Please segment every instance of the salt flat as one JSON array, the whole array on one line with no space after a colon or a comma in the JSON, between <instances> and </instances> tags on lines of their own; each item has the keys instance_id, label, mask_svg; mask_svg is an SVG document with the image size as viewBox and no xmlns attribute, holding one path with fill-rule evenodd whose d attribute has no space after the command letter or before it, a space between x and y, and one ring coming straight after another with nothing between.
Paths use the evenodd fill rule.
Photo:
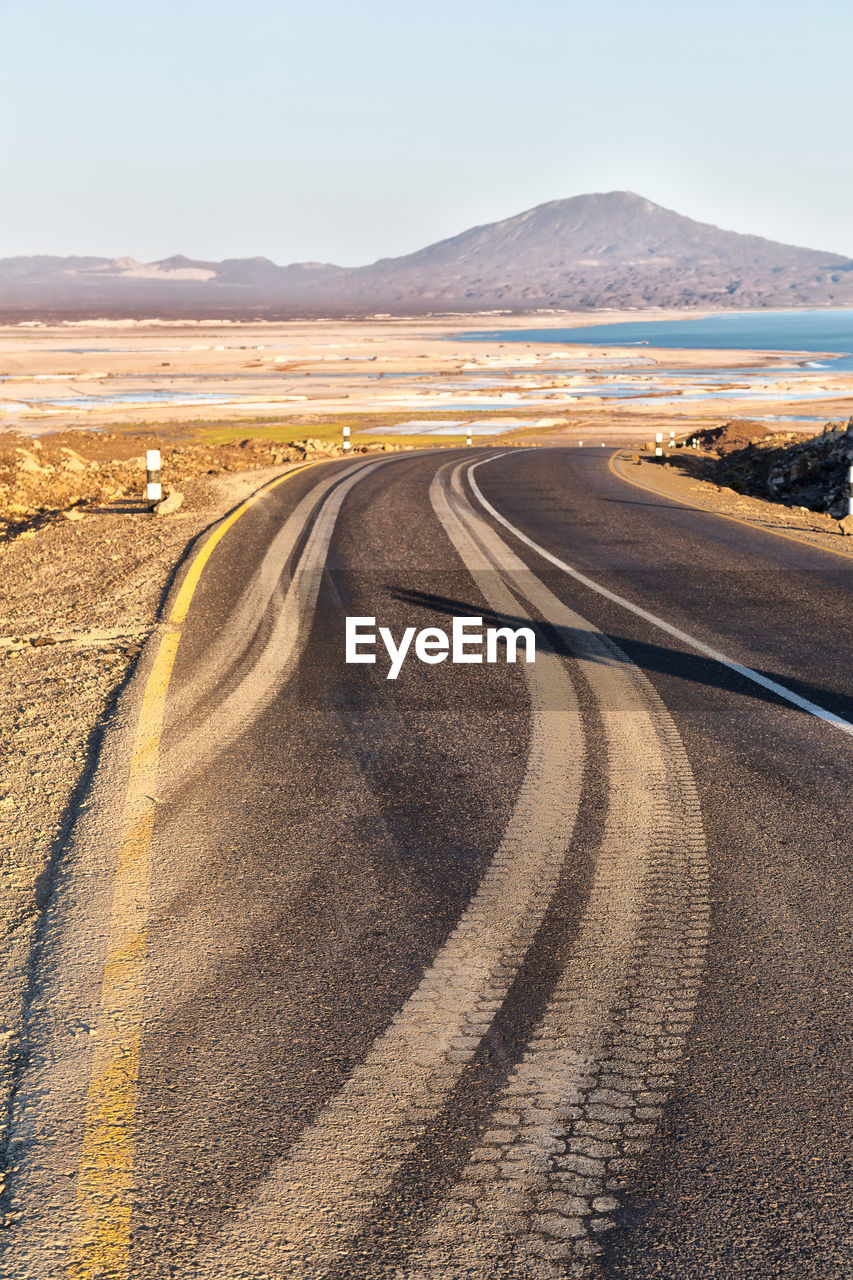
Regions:
<instances>
[{"instance_id":1,"label":"salt flat","mask_svg":"<svg viewBox=\"0 0 853 1280\"><path fill-rule=\"evenodd\" d=\"M590 313L505 316L492 313L482 316L270 323L90 321L51 325L25 324L0 328L0 429L35 435L58 430L155 424L216 425L256 421L312 426L343 415L355 420L352 430L380 434L456 435L470 420L481 437L491 420L496 434L531 429L570 441L605 427L609 439L644 439L659 421L681 434L695 424L733 417L807 418L816 422L848 415L853 378L792 353L562 345L549 340L504 343L499 335L480 340L470 336L482 322L511 329L587 326ZM602 322L636 318L636 313L595 313ZM648 319L677 318L680 313L652 312Z\"/></svg>"}]
</instances>

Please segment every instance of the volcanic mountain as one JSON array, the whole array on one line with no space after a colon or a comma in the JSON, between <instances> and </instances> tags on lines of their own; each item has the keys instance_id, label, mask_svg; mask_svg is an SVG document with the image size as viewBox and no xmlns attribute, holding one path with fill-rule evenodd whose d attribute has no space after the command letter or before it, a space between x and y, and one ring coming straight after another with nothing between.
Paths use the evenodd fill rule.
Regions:
<instances>
[{"instance_id":1,"label":"volcanic mountain","mask_svg":"<svg viewBox=\"0 0 853 1280\"><path fill-rule=\"evenodd\" d=\"M279 266L265 258L200 261L180 256L145 265L130 259L31 257L0 259L0 314L7 318L58 318L64 315L288 318L315 315L413 314L453 311L674 307L683 308L764 308L853 306L853 261L843 255L795 247L697 222L626 191L552 201L505 220L477 227L408 255L352 269L313 262Z\"/></svg>"}]
</instances>

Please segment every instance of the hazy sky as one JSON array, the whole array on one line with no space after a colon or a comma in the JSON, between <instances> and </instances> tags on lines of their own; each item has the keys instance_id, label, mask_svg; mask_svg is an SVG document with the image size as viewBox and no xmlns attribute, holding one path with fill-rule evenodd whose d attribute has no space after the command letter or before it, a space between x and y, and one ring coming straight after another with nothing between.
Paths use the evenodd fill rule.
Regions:
<instances>
[{"instance_id":1,"label":"hazy sky","mask_svg":"<svg viewBox=\"0 0 853 1280\"><path fill-rule=\"evenodd\" d=\"M147 261L177 252L209 258L263 254L279 262L322 260L351 265L406 252L479 223L506 217L544 201L594 190L629 189L700 220L853 256L853 0L608 0L608 4L567 0L333 0L0 0L3 46L0 103L0 256L38 253L130 255Z\"/></svg>"}]
</instances>

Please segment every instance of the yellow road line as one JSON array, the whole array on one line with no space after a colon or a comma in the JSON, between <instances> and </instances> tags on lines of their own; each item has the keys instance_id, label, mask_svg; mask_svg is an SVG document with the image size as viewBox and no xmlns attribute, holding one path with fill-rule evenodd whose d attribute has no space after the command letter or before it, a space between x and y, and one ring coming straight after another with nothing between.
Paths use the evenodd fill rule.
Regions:
<instances>
[{"instance_id":1,"label":"yellow road line","mask_svg":"<svg viewBox=\"0 0 853 1280\"><path fill-rule=\"evenodd\" d=\"M101 1008L86 1109L84 1140L76 1191L82 1219L72 1258L71 1274L77 1277L125 1276L129 1254L131 1177L133 1168L135 1115L147 936L151 836L153 827L159 744L165 698L181 634L172 629L163 635L143 696L129 778L115 882L101 996Z\"/></svg>"},{"instance_id":2,"label":"yellow road line","mask_svg":"<svg viewBox=\"0 0 853 1280\"><path fill-rule=\"evenodd\" d=\"M177 624L184 621L203 570L217 544L238 519L266 493L306 467L300 467L281 476L252 495L210 534L193 560L174 601L143 694L130 765L116 869L99 1018L85 1114L85 1124L77 1184L79 1224L72 1247L69 1274L77 1280L124 1280L129 1274L136 1108L141 1037L143 1024L152 837L155 816L160 744L165 704L181 634Z\"/></svg>"},{"instance_id":3,"label":"yellow road line","mask_svg":"<svg viewBox=\"0 0 853 1280\"><path fill-rule=\"evenodd\" d=\"M809 547L814 550L841 557L849 561L853 559L853 555L840 549L820 546L806 538L799 537L792 533L762 526L748 519L741 518L690 502L684 499L671 496L629 477L616 467L616 463L621 460L621 454L612 454L607 467L615 477L643 491L680 504L688 509L711 515L738 524L756 531L768 533L774 536Z\"/></svg>"},{"instance_id":4,"label":"yellow road line","mask_svg":"<svg viewBox=\"0 0 853 1280\"><path fill-rule=\"evenodd\" d=\"M242 515L264 495L289 479L295 474L317 464L311 463L297 468L274 480L249 498L218 526L205 542L194 559L179 590L169 616L169 622L179 625L185 620L191 600L203 570L216 546L225 534Z\"/></svg>"}]
</instances>

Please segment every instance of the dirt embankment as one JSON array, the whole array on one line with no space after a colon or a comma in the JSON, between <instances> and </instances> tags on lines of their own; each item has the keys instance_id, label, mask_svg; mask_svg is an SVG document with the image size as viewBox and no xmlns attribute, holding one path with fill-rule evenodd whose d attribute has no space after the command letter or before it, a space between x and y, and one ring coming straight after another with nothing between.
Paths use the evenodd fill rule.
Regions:
<instances>
[{"instance_id":1,"label":"dirt embankment","mask_svg":"<svg viewBox=\"0 0 853 1280\"><path fill-rule=\"evenodd\" d=\"M86 513L115 514L144 510L145 448L161 449L163 493L180 492L182 507L189 512L203 510L210 497L210 478L257 468L280 466L309 458L341 456L339 445L310 437L287 445L264 439L247 439L235 444L180 444L152 436L142 445L139 437L75 431L34 440L11 433L0 435L0 542L7 541L59 520L79 521ZM373 444L354 448L352 452L394 451L398 445Z\"/></svg>"},{"instance_id":2,"label":"dirt embankment","mask_svg":"<svg viewBox=\"0 0 853 1280\"><path fill-rule=\"evenodd\" d=\"M699 450L685 447L667 450L666 461L694 477L727 487L736 493L825 514L842 523L847 516L850 490L849 471L853 461L853 421L853 417L846 423L828 423L819 433L806 437L798 434L774 432L764 424L737 420L693 433L698 440Z\"/></svg>"}]
</instances>

